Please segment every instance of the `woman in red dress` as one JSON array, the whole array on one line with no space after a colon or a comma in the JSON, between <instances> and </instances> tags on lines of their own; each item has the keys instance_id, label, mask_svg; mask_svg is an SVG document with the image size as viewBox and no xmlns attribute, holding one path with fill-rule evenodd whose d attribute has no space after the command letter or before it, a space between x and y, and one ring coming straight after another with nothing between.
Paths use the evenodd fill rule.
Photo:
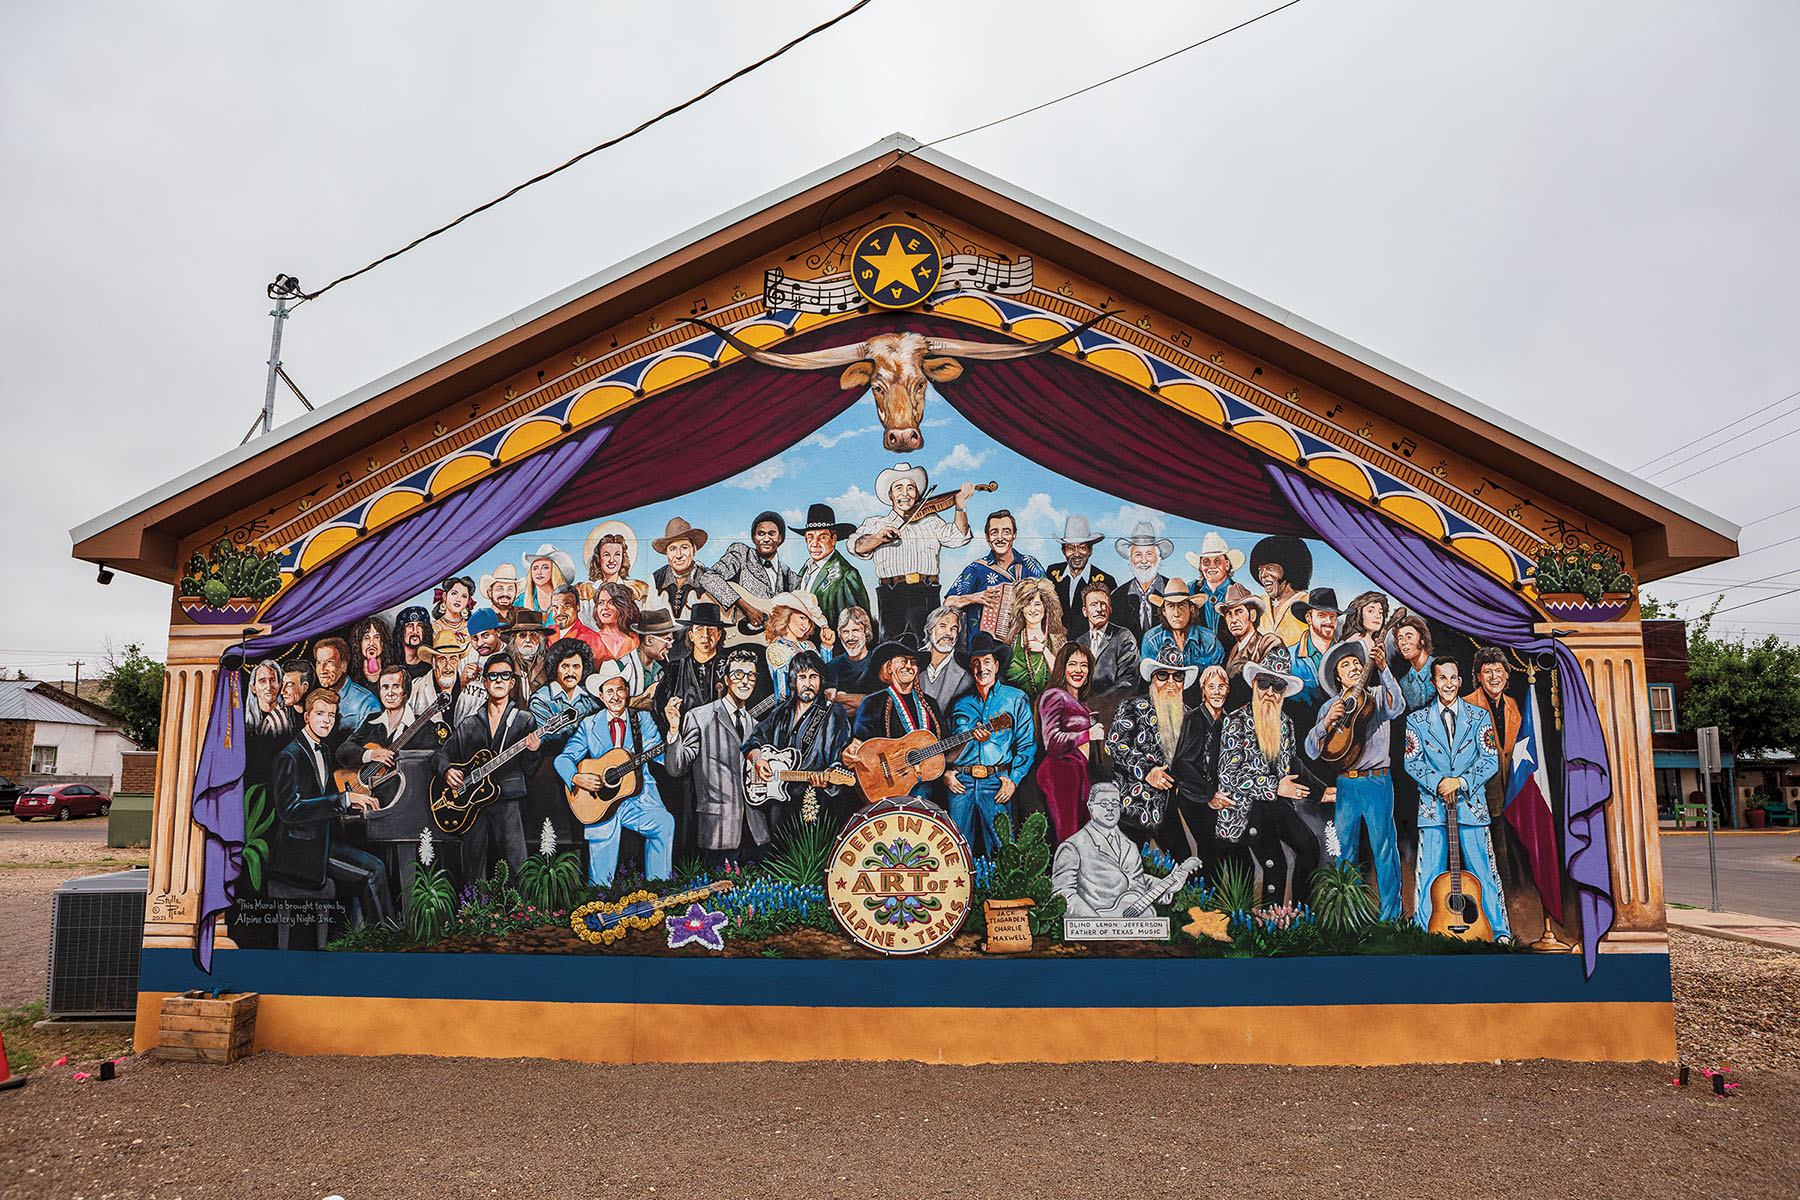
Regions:
<instances>
[{"instance_id":1,"label":"woman in red dress","mask_svg":"<svg viewBox=\"0 0 1800 1200\"><path fill-rule=\"evenodd\" d=\"M1071 641L1062 645L1049 681L1037 704L1038 723L1045 754L1036 771L1036 780L1044 796L1058 844L1073 834L1084 821L1090 778L1090 757L1094 743L1104 742L1105 729L1085 703L1093 670L1093 655L1078 642Z\"/></svg>"}]
</instances>

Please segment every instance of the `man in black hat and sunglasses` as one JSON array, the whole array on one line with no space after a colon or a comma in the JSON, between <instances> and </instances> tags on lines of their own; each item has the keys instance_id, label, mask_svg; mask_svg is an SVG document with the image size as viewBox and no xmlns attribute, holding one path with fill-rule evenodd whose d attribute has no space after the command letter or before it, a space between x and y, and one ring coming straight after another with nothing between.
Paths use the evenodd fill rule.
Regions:
<instances>
[{"instance_id":1,"label":"man in black hat and sunglasses","mask_svg":"<svg viewBox=\"0 0 1800 1200\"><path fill-rule=\"evenodd\" d=\"M524 742L524 751L507 762L490 779L500 795L482 808L463 840L464 878L482 878L488 873L490 854L504 858L514 879L523 868L526 851L521 806L527 792L527 777L536 767L540 743L536 721L529 709L516 702L520 697L518 668L510 655L504 652L486 658L481 673L488 703L459 722L438 751L433 767L451 789L461 790L467 782L464 766L483 748L497 757L517 743Z\"/></svg>"}]
</instances>

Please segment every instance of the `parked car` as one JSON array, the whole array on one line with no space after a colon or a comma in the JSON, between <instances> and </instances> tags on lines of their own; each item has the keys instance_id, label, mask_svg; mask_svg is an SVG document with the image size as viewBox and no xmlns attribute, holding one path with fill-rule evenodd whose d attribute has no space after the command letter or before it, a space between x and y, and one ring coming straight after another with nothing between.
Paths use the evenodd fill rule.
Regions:
<instances>
[{"instance_id":1,"label":"parked car","mask_svg":"<svg viewBox=\"0 0 1800 1200\"><path fill-rule=\"evenodd\" d=\"M73 816L106 815L110 809L110 798L90 787L79 784L61 784L34 788L20 795L14 805L13 814L23 822L39 816L52 817L57 820L66 820Z\"/></svg>"},{"instance_id":2,"label":"parked car","mask_svg":"<svg viewBox=\"0 0 1800 1200\"><path fill-rule=\"evenodd\" d=\"M0 812L13 813L15 802L25 789L21 786L0 775Z\"/></svg>"}]
</instances>

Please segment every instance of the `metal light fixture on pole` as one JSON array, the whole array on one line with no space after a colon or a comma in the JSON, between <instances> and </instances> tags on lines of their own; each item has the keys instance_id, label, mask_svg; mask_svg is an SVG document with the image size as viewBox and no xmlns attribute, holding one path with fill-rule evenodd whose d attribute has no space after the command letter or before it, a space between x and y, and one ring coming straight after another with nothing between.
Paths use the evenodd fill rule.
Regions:
<instances>
[{"instance_id":1,"label":"metal light fixture on pole","mask_svg":"<svg viewBox=\"0 0 1800 1200\"><path fill-rule=\"evenodd\" d=\"M1711 912L1720 912L1715 832L1715 817L1713 799L1713 777L1721 768L1719 730L1716 725L1697 729L1697 756L1699 769L1704 780L1705 806L1707 821L1709 864L1711 883Z\"/></svg>"}]
</instances>

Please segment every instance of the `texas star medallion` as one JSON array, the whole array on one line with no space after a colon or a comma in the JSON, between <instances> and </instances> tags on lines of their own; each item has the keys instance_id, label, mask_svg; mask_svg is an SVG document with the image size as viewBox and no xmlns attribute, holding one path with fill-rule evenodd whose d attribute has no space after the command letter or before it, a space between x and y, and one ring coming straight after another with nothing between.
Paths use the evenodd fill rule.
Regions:
<instances>
[{"instance_id":1,"label":"texas star medallion","mask_svg":"<svg viewBox=\"0 0 1800 1200\"><path fill-rule=\"evenodd\" d=\"M858 291L874 305L885 308L905 308L923 301L937 285L942 268L941 256L931 237L911 225L893 223L879 226L861 237L852 258L851 273Z\"/></svg>"}]
</instances>

